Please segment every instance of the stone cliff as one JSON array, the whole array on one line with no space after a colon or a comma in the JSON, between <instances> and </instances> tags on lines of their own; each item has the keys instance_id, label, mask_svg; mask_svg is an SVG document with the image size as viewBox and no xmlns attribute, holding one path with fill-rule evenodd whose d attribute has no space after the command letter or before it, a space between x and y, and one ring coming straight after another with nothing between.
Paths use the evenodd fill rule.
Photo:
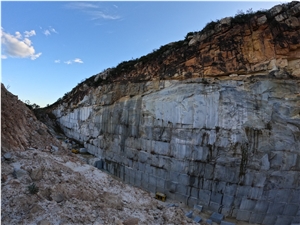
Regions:
<instances>
[{"instance_id":1,"label":"stone cliff","mask_svg":"<svg viewBox=\"0 0 300 225\"><path fill-rule=\"evenodd\" d=\"M83 143L89 152L100 158L95 164L98 168L106 170L131 184L153 192L158 191L165 193L167 197L179 200L190 206L201 204L204 208L222 213L226 216L253 223L282 225L300 222L300 2L293 2L276 6L269 10L224 19L209 24L202 31L188 34L185 40L163 46L159 50L135 60L124 62L84 81L46 110L54 114L61 127L67 136Z\"/></svg>"}]
</instances>

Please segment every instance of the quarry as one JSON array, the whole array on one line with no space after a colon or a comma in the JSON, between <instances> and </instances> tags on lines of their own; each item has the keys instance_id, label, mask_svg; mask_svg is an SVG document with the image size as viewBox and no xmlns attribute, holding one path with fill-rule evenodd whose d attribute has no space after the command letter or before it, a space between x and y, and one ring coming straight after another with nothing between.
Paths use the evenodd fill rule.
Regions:
<instances>
[{"instance_id":1,"label":"quarry","mask_svg":"<svg viewBox=\"0 0 300 225\"><path fill-rule=\"evenodd\" d=\"M189 224L212 224L231 225L235 224L290 225L300 224L300 2L293 1L267 10L225 18L208 24L202 31L188 33L184 40L171 43L141 58L123 62L83 81L52 105L41 109L32 110L1 85L1 220L2 224ZM158 193L167 199L156 199Z\"/></svg>"}]
</instances>

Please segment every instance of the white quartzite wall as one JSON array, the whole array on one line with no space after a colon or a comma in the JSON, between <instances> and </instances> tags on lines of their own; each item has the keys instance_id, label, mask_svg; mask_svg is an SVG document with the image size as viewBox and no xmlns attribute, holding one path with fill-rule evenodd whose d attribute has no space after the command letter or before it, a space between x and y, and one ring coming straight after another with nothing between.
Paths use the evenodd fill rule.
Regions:
<instances>
[{"instance_id":1,"label":"white quartzite wall","mask_svg":"<svg viewBox=\"0 0 300 225\"><path fill-rule=\"evenodd\" d=\"M179 200L189 205L200 204L209 209L253 223L272 224L282 225L300 222L300 85L298 80L263 80L217 81L209 84L199 81L155 81L146 83L109 85L98 88L85 97L74 110L62 105L54 111L66 135L84 143L89 152L102 159L95 164L99 168L104 169L133 185L141 187L152 192L159 191L165 193L168 197Z\"/></svg>"}]
</instances>

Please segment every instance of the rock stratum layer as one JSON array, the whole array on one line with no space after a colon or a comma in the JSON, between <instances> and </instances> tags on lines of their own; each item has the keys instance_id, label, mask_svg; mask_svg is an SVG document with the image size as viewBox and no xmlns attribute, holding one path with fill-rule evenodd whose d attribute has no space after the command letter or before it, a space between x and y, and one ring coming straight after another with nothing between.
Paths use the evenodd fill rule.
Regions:
<instances>
[{"instance_id":1,"label":"rock stratum layer","mask_svg":"<svg viewBox=\"0 0 300 225\"><path fill-rule=\"evenodd\" d=\"M83 143L89 152L101 159L94 166L106 170L131 184L153 192L158 191L165 193L167 197L179 200L188 205L201 204L204 208L222 213L226 216L253 223L286 225L300 222L300 38L300 2L292 2L288 4L276 6L268 11L251 14L246 22L241 22L243 17L225 18L214 24L213 29L187 35L186 40L161 47L158 51L136 60L121 63L118 67L110 69L88 79L76 87L60 101L51 106L48 110L53 113L67 136Z\"/></svg>"}]
</instances>

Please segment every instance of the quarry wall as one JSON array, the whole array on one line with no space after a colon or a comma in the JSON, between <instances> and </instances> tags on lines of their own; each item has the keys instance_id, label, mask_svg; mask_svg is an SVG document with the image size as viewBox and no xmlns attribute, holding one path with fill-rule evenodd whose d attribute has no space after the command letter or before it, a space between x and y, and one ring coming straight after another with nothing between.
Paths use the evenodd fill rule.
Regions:
<instances>
[{"instance_id":1,"label":"quarry wall","mask_svg":"<svg viewBox=\"0 0 300 225\"><path fill-rule=\"evenodd\" d=\"M159 50L138 59L122 63L115 68L107 69L74 88L65 98L50 108L67 136L83 143L88 152L100 158L94 165L119 177L126 182L152 192L161 192L190 206L199 204L206 208L240 220L267 225L288 225L300 222L300 32L300 2L292 2L285 5L278 5L267 11L227 18L209 24L200 32L187 35L185 40L163 46Z\"/></svg>"},{"instance_id":2,"label":"quarry wall","mask_svg":"<svg viewBox=\"0 0 300 225\"><path fill-rule=\"evenodd\" d=\"M183 81L155 81L128 85L124 84L101 86L86 96L73 110L60 105L54 112L67 136L82 142L90 153L102 159L94 165L119 177L124 181L152 192L160 191L170 198L181 201L189 205L200 204L209 209L252 223L275 224L289 224L300 219L300 95L300 80L258 79L244 79L203 82L201 78Z\"/></svg>"}]
</instances>

